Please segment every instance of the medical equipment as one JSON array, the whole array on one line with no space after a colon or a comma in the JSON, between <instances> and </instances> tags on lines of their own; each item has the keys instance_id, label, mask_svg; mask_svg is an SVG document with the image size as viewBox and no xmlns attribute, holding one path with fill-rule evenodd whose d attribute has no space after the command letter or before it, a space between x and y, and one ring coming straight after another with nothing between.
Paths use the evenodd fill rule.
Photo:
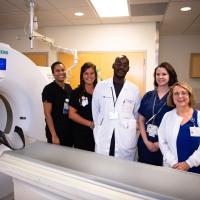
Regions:
<instances>
[{"instance_id":1,"label":"medical equipment","mask_svg":"<svg viewBox=\"0 0 200 200\"><path fill-rule=\"evenodd\" d=\"M36 16L34 16L34 12L35 4L36 0L29 0L29 12L30 16L29 23L29 32L28 36L30 40L30 47L33 48L33 43L34 39L35 39L46 42L53 48L56 49L57 52L61 52L73 55L73 64L69 67L68 67L66 71L67 79L69 81L71 73L71 71L78 63L78 53L76 49L65 48L60 46L56 44L55 43L54 39L48 37L41 34L37 32L36 33L36 29L34 25L35 20ZM38 20L37 22L37 28L38 26Z\"/></svg>"},{"instance_id":2,"label":"medical equipment","mask_svg":"<svg viewBox=\"0 0 200 200\"><path fill-rule=\"evenodd\" d=\"M45 141L45 121L41 97L42 90L44 86L48 83L44 76L33 62L21 53L13 49L8 45L0 42L0 130L5 133L9 134L10 140L14 140L14 133L17 126L21 129L25 135L26 143L29 143L36 140ZM0 174L0 199L7 194L12 191L11 184L8 177ZM0 155L7 147L0 145Z\"/></svg>"},{"instance_id":3,"label":"medical equipment","mask_svg":"<svg viewBox=\"0 0 200 200\"><path fill-rule=\"evenodd\" d=\"M48 200L52 199L57 200L71 199L98 200L165 200L195 200L199 199L199 193L200 175L187 172L179 171L169 168L150 165L113 158L114 157L104 156L91 152L41 142L37 142L31 144L24 149L11 152L5 152L0 159L0 171L12 176L15 187L15 200L33 200L37 199Z\"/></svg>"}]
</instances>

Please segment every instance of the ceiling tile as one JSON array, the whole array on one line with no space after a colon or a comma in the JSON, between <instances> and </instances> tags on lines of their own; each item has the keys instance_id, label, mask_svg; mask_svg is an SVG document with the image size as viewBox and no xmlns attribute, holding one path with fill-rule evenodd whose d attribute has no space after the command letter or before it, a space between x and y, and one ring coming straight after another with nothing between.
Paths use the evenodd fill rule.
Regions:
<instances>
[{"instance_id":1,"label":"ceiling tile","mask_svg":"<svg viewBox=\"0 0 200 200\"><path fill-rule=\"evenodd\" d=\"M87 24L97 24L124 23L147 22L161 22L161 34L200 34L200 18L199 20L200 12L200 0L127 0L129 4L129 11L131 6L144 4L145 5L153 3L162 3L164 2L169 4L164 15L160 15L136 16L132 16L125 18L99 18L99 17L91 4L89 0L36 0L35 7L35 14L38 18L39 27L58 26L78 25ZM28 23L29 17L29 0L0 0L1 5L0 8L0 29L2 30L6 29L23 28L26 23ZM192 10L187 13L183 13L178 10L183 6L191 6ZM81 11L86 14L82 17L78 17L74 16L74 11ZM150 7L148 7L147 11L150 12Z\"/></svg>"},{"instance_id":2,"label":"ceiling tile","mask_svg":"<svg viewBox=\"0 0 200 200\"><path fill-rule=\"evenodd\" d=\"M98 17L96 15L90 7L80 7L78 8L72 8L64 9L60 9L60 11L64 16L68 18L73 18L71 19L75 18L77 19L78 18L94 18L94 19ZM76 12L83 12L84 14L84 16L78 17L73 14Z\"/></svg>"},{"instance_id":3,"label":"ceiling tile","mask_svg":"<svg viewBox=\"0 0 200 200\"><path fill-rule=\"evenodd\" d=\"M157 15L155 16L137 16L131 17L131 22L161 22L163 19L163 15Z\"/></svg>"},{"instance_id":4,"label":"ceiling tile","mask_svg":"<svg viewBox=\"0 0 200 200\"><path fill-rule=\"evenodd\" d=\"M103 24L114 23L129 23L130 22L130 18L128 17L120 17L118 18L101 18L101 20Z\"/></svg>"},{"instance_id":5,"label":"ceiling tile","mask_svg":"<svg viewBox=\"0 0 200 200\"><path fill-rule=\"evenodd\" d=\"M87 6L89 5L87 0L48 0L48 2L55 6L57 8L63 9L74 8Z\"/></svg>"},{"instance_id":6,"label":"ceiling tile","mask_svg":"<svg viewBox=\"0 0 200 200\"><path fill-rule=\"evenodd\" d=\"M184 1L180 1L178 2L171 2L168 7L163 21L161 25L161 32L163 35L174 34L183 34L186 32L184 31L189 31L189 30L192 25L194 21L200 14L200 1L191 1L189 5L192 7L192 13L191 11L187 12L181 12L180 9L181 7L188 6L188 3Z\"/></svg>"}]
</instances>

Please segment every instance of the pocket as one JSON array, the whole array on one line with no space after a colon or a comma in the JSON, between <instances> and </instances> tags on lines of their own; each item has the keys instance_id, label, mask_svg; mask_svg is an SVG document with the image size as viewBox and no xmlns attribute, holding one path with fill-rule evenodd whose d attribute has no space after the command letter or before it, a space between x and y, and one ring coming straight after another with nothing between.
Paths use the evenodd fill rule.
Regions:
<instances>
[{"instance_id":1,"label":"pocket","mask_svg":"<svg viewBox=\"0 0 200 200\"><path fill-rule=\"evenodd\" d=\"M120 130L121 129L119 133L120 133L121 143L122 141L123 146L127 148L128 149L132 149L136 147L137 146L138 136L137 132L136 131L136 121L135 119L131 119L129 120L123 120L125 121L123 122L127 124L127 128L123 127L125 126L121 126Z\"/></svg>"},{"instance_id":2,"label":"pocket","mask_svg":"<svg viewBox=\"0 0 200 200\"><path fill-rule=\"evenodd\" d=\"M133 117L133 113L134 105L135 105L134 101L129 99L125 99L123 103L122 110L122 116L127 119L129 119Z\"/></svg>"}]
</instances>

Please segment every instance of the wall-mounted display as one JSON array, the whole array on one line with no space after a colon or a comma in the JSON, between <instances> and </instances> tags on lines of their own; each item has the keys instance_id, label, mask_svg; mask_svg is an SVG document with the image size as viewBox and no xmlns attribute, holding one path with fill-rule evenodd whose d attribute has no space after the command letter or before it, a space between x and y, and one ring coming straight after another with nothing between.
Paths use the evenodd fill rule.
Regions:
<instances>
[{"instance_id":1,"label":"wall-mounted display","mask_svg":"<svg viewBox=\"0 0 200 200\"><path fill-rule=\"evenodd\" d=\"M200 53L191 53L190 60L190 76L193 78L197 78L199 77L200 79Z\"/></svg>"}]
</instances>

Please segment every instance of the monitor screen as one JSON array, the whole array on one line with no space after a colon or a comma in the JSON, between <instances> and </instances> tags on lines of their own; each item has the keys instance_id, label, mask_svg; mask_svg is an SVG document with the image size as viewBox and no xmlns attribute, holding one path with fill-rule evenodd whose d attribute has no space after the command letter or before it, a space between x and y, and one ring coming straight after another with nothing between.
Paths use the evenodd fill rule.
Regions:
<instances>
[{"instance_id":1,"label":"monitor screen","mask_svg":"<svg viewBox=\"0 0 200 200\"><path fill-rule=\"evenodd\" d=\"M4 58L0 58L0 70L6 70L6 59Z\"/></svg>"}]
</instances>

